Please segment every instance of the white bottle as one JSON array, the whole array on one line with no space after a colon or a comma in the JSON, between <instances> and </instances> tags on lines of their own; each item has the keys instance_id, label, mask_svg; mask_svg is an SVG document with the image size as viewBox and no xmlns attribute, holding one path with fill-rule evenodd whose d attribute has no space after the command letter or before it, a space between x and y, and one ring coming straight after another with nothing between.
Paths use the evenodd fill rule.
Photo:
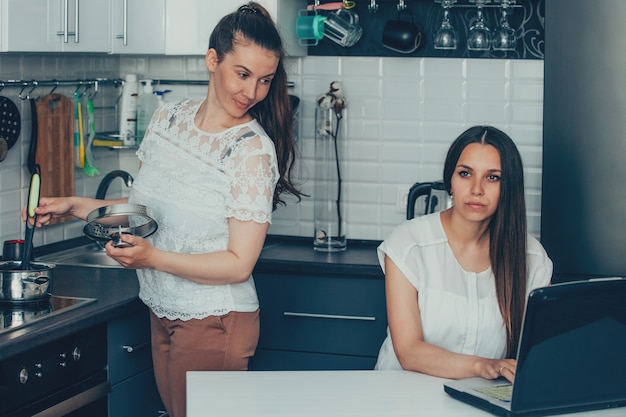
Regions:
<instances>
[{"instance_id":1,"label":"white bottle","mask_svg":"<svg viewBox=\"0 0 626 417\"><path fill-rule=\"evenodd\" d=\"M127 74L124 81L122 95L120 99L119 130L120 138L125 146L132 146L136 145L135 137L136 133L137 117L138 81L137 83L137 74Z\"/></svg>"},{"instance_id":2,"label":"white bottle","mask_svg":"<svg viewBox=\"0 0 626 417\"><path fill-rule=\"evenodd\" d=\"M138 99L137 116L137 144L139 144L143 139L147 128L154 112L159 105L158 99L154 92L151 79L141 80L141 82L144 83L143 90Z\"/></svg>"},{"instance_id":3,"label":"white bottle","mask_svg":"<svg viewBox=\"0 0 626 417\"><path fill-rule=\"evenodd\" d=\"M165 103L164 98L164 96L165 94L170 92L172 90L164 90L162 91L155 91L155 94L158 100L158 105L159 107L163 105Z\"/></svg>"}]
</instances>

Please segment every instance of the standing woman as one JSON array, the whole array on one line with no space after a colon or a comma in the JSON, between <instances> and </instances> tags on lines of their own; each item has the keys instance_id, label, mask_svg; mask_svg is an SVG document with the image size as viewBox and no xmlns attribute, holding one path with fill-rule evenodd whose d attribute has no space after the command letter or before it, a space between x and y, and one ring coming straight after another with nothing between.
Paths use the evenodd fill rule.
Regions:
<instances>
[{"instance_id":1,"label":"standing woman","mask_svg":"<svg viewBox=\"0 0 626 417\"><path fill-rule=\"evenodd\" d=\"M453 207L444 211L416 218L400 225L378 248L379 259L385 273L388 322L388 335L380 350L376 369L405 369L447 378L481 377L491 379L502 376L512 381L515 373L515 358L527 296L532 289L549 284L552 273L552 263L540 243L527 233L522 162L515 144L504 132L489 126L475 126L462 133L450 146L444 165L444 186L454 200Z\"/></svg>"},{"instance_id":2,"label":"standing woman","mask_svg":"<svg viewBox=\"0 0 626 417\"><path fill-rule=\"evenodd\" d=\"M158 223L158 232L146 239L128 235L122 236L132 247L115 249L109 241L106 246L107 254L127 268L137 269L140 286L139 298L150 308L154 369L160 394L170 417L184 417L186 413L186 370L246 370L257 345L259 334L259 304L251 273L261 251L271 219L271 213L281 201L280 195L285 192L300 198L301 194L292 181L291 176L295 155L291 109L289 103L282 41L274 23L266 10L256 3L250 2L222 19L212 33L205 61L210 75L207 98L166 104L156 111L138 151L141 166L127 202L147 206ZM71 214L83 220L94 208L126 200L106 201L75 197L63 198L42 198L37 213L39 227L54 217Z\"/></svg>"}]
</instances>

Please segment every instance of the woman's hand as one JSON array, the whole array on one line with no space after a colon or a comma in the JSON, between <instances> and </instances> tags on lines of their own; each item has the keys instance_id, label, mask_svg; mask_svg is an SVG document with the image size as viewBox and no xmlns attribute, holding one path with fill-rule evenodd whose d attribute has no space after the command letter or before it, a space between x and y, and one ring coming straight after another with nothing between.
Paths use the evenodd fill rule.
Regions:
<instances>
[{"instance_id":1,"label":"woman's hand","mask_svg":"<svg viewBox=\"0 0 626 417\"><path fill-rule=\"evenodd\" d=\"M73 205L70 197L55 197L49 198L45 197L41 197L39 201L39 206L35 209L35 213L37 216L36 226L39 227L49 224L52 219L66 216L72 214ZM22 220L26 220L27 216L26 211L28 207L24 206L21 214Z\"/></svg>"},{"instance_id":2,"label":"woman's hand","mask_svg":"<svg viewBox=\"0 0 626 417\"><path fill-rule=\"evenodd\" d=\"M85 197L73 197L41 197L39 201L39 206L35 208L36 220L36 226L39 227L49 224L52 219L64 217L69 215L82 220L86 220L87 216L94 210L107 205L116 204L127 203L128 199L124 198L115 200L103 200ZM24 207L21 214L22 220L26 220L26 207Z\"/></svg>"},{"instance_id":3,"label":"woman's hand","mask_svg":"<svg viewBox=\"0 0 626 417\"><path fill-rule=\"evenodd\" d=\"M151 245L146 239L136 236L128 234L122 234L120 240L133 246L123 247L115 247L112 241L107 242L105 247L107 255L115 260L125 268L130 269L135 269L152 268L153 266L151 261L152 257L158 250Z\"/></svg>"},{"instance_id":4,"label":"woman's hand","mask_svg":"<svg viewBox=\"0 0 626 417\"><path fill-rule=\"evenodd\" d=\"M481 358L476 364L478 375L486 379L495 379L501 377L505 377L508 381L513 382L515 376L516 366L516 360L512 359L504 359L500 360L496 359L487 359Z\"/></svg>"}]
</instances>

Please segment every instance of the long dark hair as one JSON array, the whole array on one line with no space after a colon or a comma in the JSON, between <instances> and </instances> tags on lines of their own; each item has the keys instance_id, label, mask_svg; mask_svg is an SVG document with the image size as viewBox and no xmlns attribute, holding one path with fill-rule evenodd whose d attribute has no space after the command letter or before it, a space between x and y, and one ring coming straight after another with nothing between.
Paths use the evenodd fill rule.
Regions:
<instances>
[{"instance_id":1,"label":"long dark hair","mask_svg":"<svg viewBox=\"0 0 626 417\"><path fill-rule=\"evenodd\" d=\"M294 111L291 107L288 92L288 79L284 64L285 54L281 37L271 17L265 8L255 2L250 2L240 7L237 11L222 18L216 26L209 39L209 49L214 48L220 61L228 54L232 52L237 43L248 41L276 54L280 58L267 96L264 100L256 104L250 111L250 115L258 121L272 140L275 146L278 162L279 179L273 197L273 209L277 208L278 204L286 204L279 196L285 192L294 195L300 202L302 194L293 182L292 175L297 151L295 145L293 118Z\"/></svg>"},{"instance_id":2,"label":"long dark hair","mask_svg":"<svg viewBox=\"0 0 626 417\"><path fill-rule=\"evenodd\" d=\"M501 164L500 194L498 206L489 224L490 242L490 260L495 279L496 292L500 311L507 331L507 357L514 358L516 354L525 306L526 299L527 253L527 228L523 168L520 154L515 144L507 134L496 128L489 126L474 126L462 133L453 143L449 149L444 166L444 185L447 191L451 193L451 182L459 157L466 146L472 143L488 144L494 146L500 154Z\"/></svg>"}]
</instances>

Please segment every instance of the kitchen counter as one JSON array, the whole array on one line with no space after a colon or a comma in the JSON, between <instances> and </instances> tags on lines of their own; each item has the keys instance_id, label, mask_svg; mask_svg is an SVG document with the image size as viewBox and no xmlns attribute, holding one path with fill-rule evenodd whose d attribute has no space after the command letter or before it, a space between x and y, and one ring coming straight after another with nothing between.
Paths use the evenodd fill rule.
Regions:
<instances>
[{"instance_id":1,"label":"kitchen counter","mask_svg":"<svg viewBox=\"0 0 626 417\"><path fill-rule=\"evenodd\" d=\"M353 417L398 417L403 416L454 417L489 417L491 414L452 398L442 390L445 379L408 371L283 371L251 372L240 371L236 372L187 372L187 417L203 417L209 414L224 417ZM623 417L626 408L617 408L567 414L573 417Z\"/></svg>"},{"instance_id":2,"label":"kitchen counter","mask_svg":"<svg viewBox=\"0 0 626 417\"><path fill-rule=\"evenodd\" d=\"M259 259L255 268L256 271L263 272L274 270L278 267L284 267L295 273L302 272L307 273L314 272L322 275L345 276L352 276L368 278L382 278L383 274L377 260L376 249L381 241L369 240L348 240L348 250L340 252L321 252L313 250L312 238L275 235L268 235ZM38 247L35 252L38 259L42 256L93 243L89 238L81 237L49 245Z\"/></svg>"},{"instance_id":3,"label":"kitchen counter","mask_svg":"<svg viewBox=\"0 0 626 417\"><path fill-rule=\"evenodd\" d=\"M340 252L321 252L313 250L313 238L277 236L271 234L267 239L263 250L255 268L259 273L283 267L291 273L314 273L318 275L326 275L367 278L382 278L383 274L377 259L376 251L379 241L348 241L347 250Z\"/></svg>"},{"instance_id":4,"label":"kitchen counter","mask_svg":"<svg viewBox=\"0 0 626 417\"><path fill-rule=\"evenodd\" d=\"M12 356L24 350L47 342L143 308L143 304L137 297L139 288L135 271L118 268L99 268L58 265L54 268L53 295L62 296L96 298L96 302L35 322L14 331L0 334L0 360ZM332 275L338 277L353 277L382 279L383 275L376 259L376 246L380 243L373 241L349 241L347 251L334 253L317 252L313 250L312 240L308 238L277 236L268 236L266 243L254 272L268 272L280 268L296 274L313 272L317 275ZM36 258L59 251L91 243L88 238L82 237L36 248Z\"/></svg>"},{"instance_id":5,"label":"kitchen counter","mask_svg":"<svg viewBox=\"0 0 626 417\"><path fill-rule=\"evenodd\" d=\"M75 267L58 265L54 268L53 287L53 293L58 296L97 298L96 302L85 305L30 323L23 327L0 335L0 360L12 356L24 350L62 337L143 308L143 304L137 297L139 288L135 270L113 269L104 269L84 267Z\"/></svg>"}]
</instances>

